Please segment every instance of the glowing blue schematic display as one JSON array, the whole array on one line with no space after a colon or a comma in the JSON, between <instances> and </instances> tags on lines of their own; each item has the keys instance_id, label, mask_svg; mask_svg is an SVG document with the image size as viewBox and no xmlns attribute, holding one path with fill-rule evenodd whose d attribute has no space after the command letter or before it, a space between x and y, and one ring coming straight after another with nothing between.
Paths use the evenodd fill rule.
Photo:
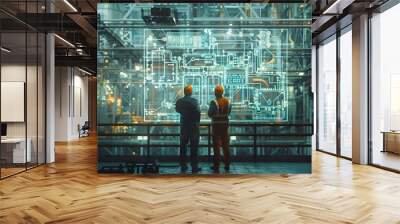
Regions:
<instances>
[{"instance_id":1,"label":"glowing blue schematic display","mask_svg":"<svg viewBox=\"0 0 400 224\"><path fill-rule=\"evenodd\" d=\"M225 95L230 98L233 106L232 120L259 120L286 121L288 117L287 68L285 68L283 59L287 52L283 51L276 51L267 47L274 45L279 49L285 44L281 42L282 35L289 35L288 30L276 29L263 30L257 29L217 29L163 30L166 36L162 35L157 37L158 30L144 29L142 33L138 31L137 35L143 35L143 45L138 44L138 48L143 49L143 56L144 116L144 121L178 120L179 118L172 103L181 95L183 87L188 84L192 84L194 89L194 95L199 101L201 107L206 111L210 101L214 98L213 89L216 84L222 84L226 90ZM267 40L257 37L257 35L273 37ZM278 35L275 39L273 34Z\"/></svg>"},{"instance_id":2,"label":"glowing blue schematic display","mask_svg":"<svg viewBox=\"0 0 400 224\"><path fill-rule=\"evenodd\" d=\"M285 25L279 27L267 24L271 19L263 18L264 13L280 13L270 4L226 4L226 9L232 17L222 17L216 13L220 10L211 4L197 4L198 8L188 7L188 4L173 4L168 6L175 12L175 23L170 23L165 19L160 21L152 17L151 9L158 5L146 4L137 4L123 15L117 9L127 4L99 4L99 10L104 27L99 33L99 68L104 87L101 96L109 99L99 99L118 103L116 109L109 108L111 113L125 116L128 112L132 117L128 120L149 121L179 121L179 116L175 111L174 103L183 93L182 88L189 83L193 85L194 95L199 101L202 111L202 120L207 120L206 111L210 101L214 98L213 89L216 84L222 84L226 91L225 95L231 100L233 106L231 120L289 121L289 76L308 75L310 68L310 55L304 55L305 50L309 52L311 35L309 28L301 28ZM300 8L297 3L292 6L280 6L286 9L281 12L291 15L294 22L307 19L309 7ZM207 6L214 17L200 16L189 19L192 14L189 10L205 11ZM127 21L121 22L120 18L125 16ZM213 20L218 21L213 24L206 24ZM147 14L150 21L145 20ZM182 24L184 19L188 21ZM124 86L121 91L120 85Z\"/></svg>"},{"instance_id":3,"label":"glowing blue schematic display","mask_svg":"<svg viewBox=\"0 0 400 224\"><path fill-rule=\"evenodd\" d=\"M170 143L179 145L179 129L160 125L178 124L179 115L175 110L175 101L183 95L183 87L188 84L193 85L193 95L199 102L202 115L201 119L203 124L209 123L207 112L210 101L214 99L214 89L217 84L222 84L225 89L225 96L229 98L232 105L231 122L260 123L268 123L268 127L247 127L238 125L230 129L238 135L231 138L231 143L235 145L255 143L264 145L250 147L251 151L237 148L232 151L232 156L249 156L250 152L265 156L280 155L284 150L270 144L281 145L291 143L301 146L285 148L286 154L311 156L308 146L310 139L307 129L300 125L312 123L313 103L311 88L311 8L310 4L294 3L229 3L225 4L213 3L206 4L170 3L100 3L98 7L98 92L97 111L99 134L100 156L108 159L113 156L122 155L144 155L145 150L141 144L152 142L159 148L153 152L158 155L177 155L176 148L164 146ZM205 137L205 130L201 130L202 136L199 144L204 146L210 143ZM203 156L210 153L207 148L203 148L198 152ZM247 133L262 134L266 135L259 137L246 137ZM274 126L274 124L294 125L289 128ZM159 125L148 129L144 128L146 124ZM304 155L300 148L307 148ZM116 143L125 145L116 147ZM279 132L285 137L278 137Z\"/></svg>"}]
</instances>

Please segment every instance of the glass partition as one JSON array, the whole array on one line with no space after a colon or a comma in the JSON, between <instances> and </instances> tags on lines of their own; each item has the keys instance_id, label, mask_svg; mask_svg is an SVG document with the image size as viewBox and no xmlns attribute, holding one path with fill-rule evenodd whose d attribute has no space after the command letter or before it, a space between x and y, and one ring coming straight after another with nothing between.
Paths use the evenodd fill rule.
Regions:
<instances>
[{"instance_id":1,"label":"glass partition","mask_svg":"<svg viewBox=\"0 0 400 224\"><path fill-rule=\"evenodd\" d=\"M400 93L400 64L398 58L398 53L400 50L400 46L398 43L399 32L396 28L400 19L400 5L397 5L382 13L374 15L371 20L372 37L371 38L372 42L371 57L372 55L371 94L371 112L372 162L373 164L391 169L400 170L400 105L398 97Z\"/></svg>"},{"instance_id":2,"label":"glass partition","mask_svg":"<svg viewBox=\"0 0 400 224\"><path fill-rule=\"evenodd\" d=\"M352 35L351 26L342 31L343 32L340 37L340 123L340 141L341 145L340 149L341 155L348 158L352 158Z\"/></svg>"},{"instance_id":3,"label":"glass partition","mask_svg":"<svg viewBox=\"0 0 400 224\"><path fill-rule=\"evenodd\" d=\"M26 78L27 76L26 97L26 102L27 124L27 151L30 152L30 159L27 164L27 168L33 167L37 165L38 153L38 140L37 136L38 128L38 107L37 109L38 101L38 59L38 34L35 32L27 32L27 51L29 55L27 58L28 60L26 65L27 67L27 71Z\"/></svg>"},{"instance_id":4,"label":"glass partition","mask_svg":"<svg viewBox=\"0 0 400 224\"><path fill-rule=\"evenodd\" d=\"M336 85L336 79L337 75L336 66L336 36L333 36L319 45L318 52L318 123L318 149L331 153L336 154L337 145L336 144L337 129L336 116L336 96L337 92Z\"/></svg>"},{"instance_id":5,"label":"glass partition","mask_svg":"<svg viewBox=\"0 0 400 224\"><path fill-rule=\"evenodd\" d=\"M175 110L175 101L183 95L183 87L188 84L193 85L193 97L197 99L201 110L200 159L206 163L212 154L210 135L210 120L207 115L208 106L214 98L214 86L221 83L225 88L225 96L229 98L232 105L230 136L232 160L240 162L268 161L305 162L305 166L299 165L299 172L310 172L312 121L311 64L311 7L307 4L232 4L105 4L98 4L99 19L98 24L98 126L99 172L114 169L128 173L130 163L155 161L176 163L179 152L179 115Z\"/></svg>"},{"instance_id":6,"label":"glass partition","mask_svg":"<svg viewBox=\"0 0 400 224\"><path fill-rule=\"evenodd\" d=\"M19 33L15 32L5 33L1 34L2 55L1 60L1 120L3 130L1 144L1 154L3 163L1 172L3 177L11 175L26 170L26 162L31 162L30 152L26 150L28 145L27 140L26 110L25 109L27 70L26 62L27 58L26 37L26 32Z\"/></svg>"},{"instance_id":7,"label":"glass partition","mask_svg":"<svg viewBox=\"0 0 400 224\"><path fill-rule=\"evenodd\" d=\"M37 122L37 162L39 165L45 163L46 155L46 145L45 141L46 141L45 137L46 131L45 132L46 124L46 107L45 109L46 103L45 104L46 96L46 78L45 74L46 56L46 41L45 34L41 33L38 33L38 40L37 44L38 49L37 74Z\"/></svg>"},{"instance_id":8,"label":"glass partition","mask_svg":"<svg viewBox=\"0 0 400 224\"><path fill-rule=\"evenodd\" d=\"M45 50L45 35L31 26L22 22L15 17L23 17L26 12L31 13L38 13L43 12L44 1L36 1L32 2L22 1L0 1L0 7L14 13L8 14L0 12L0 39L1 55L0 59L1 103L0 107L1 133L0 156L0 178L4 178L37 166L45 162L45 70L44 68L46 55Z\"/></svg>"}]
</instances>

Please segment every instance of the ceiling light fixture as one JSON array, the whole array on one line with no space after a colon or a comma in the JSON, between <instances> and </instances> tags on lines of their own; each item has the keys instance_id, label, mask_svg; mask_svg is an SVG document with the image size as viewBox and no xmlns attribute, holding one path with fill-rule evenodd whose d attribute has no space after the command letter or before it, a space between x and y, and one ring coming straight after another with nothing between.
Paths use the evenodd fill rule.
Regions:
<instances>
[{"instance_id":1,"label":"ceiling light fixture","mask_svg":"<svg viewBox=\"0 0 400 224\"><path fill-rule=\"evenodd\" d=\"M63 0L65 4L67 4L74 12L78 12L78 10L67 0Z\"/></svg>"},{"instance_id":2,"label":"ceiling light fixture","mask_svg":"<svg viewBox=\"0 0 400 224\"><path fill-rule=\"evenodd\" d=\"M93 74L85 70L78 67L78 71L79 70L84 73L90 76L94 75Z\"/></svg>"},{"instance_id":3,"label":"ceiling light fixture","mask_svg":"<svg viewBox=\"0 0 400 224\"><path fill-rule=\"evenodd\" d=\"M73 48L75 48L75 45L74 45L70 42L60 36L56 34L54 34L55 36L56 37L62 41L66 44Z\"/></svg>"},{"instance_id":4,"label":"ceiling light fixture","mask_svg":"<svg viewBox=\"0 0 400 224\"><path fill-rule=\"evenodd\" d=\"M2 47L0 48L2 52L3 51L7 53L10 53L12 51L6 48Z\"/></svg>"},{"instance_id":5,"label":"ceiling light fixture","mask_svg":"<svg viewBox=\"0 0 400 224\"><path fill-rule=\"evenodd\" d=\"M338 0L336 1L325 10L324 11L322 14L330 14L332 9L335 9L340 1L341 0Z\"/></svg>"},{"instance_id":6,"label":"ceiling light fixture","mask_svg":"<svg viewBox=\"0 0 400 224\"><path fill-rule=\"evenodd\" d=\"M327 8L322 14L325 15L335 15L342 14L344 9L346 8L354 2L356 0L337 0Z\"/></svg>"}]
</instances>

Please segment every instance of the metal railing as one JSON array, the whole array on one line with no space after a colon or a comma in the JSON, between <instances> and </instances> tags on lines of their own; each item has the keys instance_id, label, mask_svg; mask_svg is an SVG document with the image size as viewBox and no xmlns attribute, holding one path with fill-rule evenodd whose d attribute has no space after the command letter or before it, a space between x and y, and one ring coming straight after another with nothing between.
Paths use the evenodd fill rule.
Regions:
<instances>
[{"instance_id":1,"label":"metal railing","mask_svg":"<svg viewBox=\"0 0 400 224\"><path fill-rule=\"evenodd\" d=\"M244 138L249 137L249 139L231 142L230 147L235 148L247 148L252 151L252 160L256 161L260 160L262 156L258 155L258 148L278 148L282 149L295 148L299 150L307 148L311 148L311 140L307 141L307 137L313 136L313 124L299 124L277 123L253 122L230 122L230 136L242 137ZM139 147L145 149L145 154L138 157L145 157L146 160L157 159L169 156L152 155L152 149L163 148L180 148L179 141L157 140L152 139L152 137L179 137L179 123L144 123L98 123L98 138L99 136L98 146L99 150L113 148L124 148ZM200 123L200 137L207 139L200 142L199 148L204 147L208 148L207 156L209 160L212 154L212 132L210 123ZM99 162L110 162L123 161L128 162L134 160L133 156L103 156L99 152ZM174 128L177 130L172 133L163 132L155 133L156 128L170 128ZM120 137L138 137L145 136L141 141L135 141L131 140L123 141ZM272 138L277 138L273 140L264 138ZM234 130L239 128L240 132ZM292 141L289 137L293 137ZM172 160L176 160L177 156Z\"/></svg>"}]
</instances>

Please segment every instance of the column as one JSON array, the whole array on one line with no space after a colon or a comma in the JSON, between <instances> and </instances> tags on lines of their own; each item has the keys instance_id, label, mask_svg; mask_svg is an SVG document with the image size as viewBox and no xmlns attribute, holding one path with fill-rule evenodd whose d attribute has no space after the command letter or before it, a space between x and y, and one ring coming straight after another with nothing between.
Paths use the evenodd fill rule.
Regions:
<instances>
[{"instance_id":1,"label":"column","mask_svg":"<svg viewBox=\"0 0 400 224\"><path fill-rule=\"evenodd\" d=\"M353 19L352 29L353 33L352 36L352 48L353 52L352 57L352 89L352 93L353 97L352 106L352 159L354 163L361 164L368 164L368 15L365 14Z\"/></svg>"}]
</instances>

